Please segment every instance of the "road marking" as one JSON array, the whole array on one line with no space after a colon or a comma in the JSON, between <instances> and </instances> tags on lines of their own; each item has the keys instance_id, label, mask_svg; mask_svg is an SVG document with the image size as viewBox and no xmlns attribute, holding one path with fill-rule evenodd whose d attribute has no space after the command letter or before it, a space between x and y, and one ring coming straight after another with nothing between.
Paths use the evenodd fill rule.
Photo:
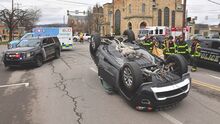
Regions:
<instances>
[{"instance_id":1,"label":"road marking","mask_svg":"<svg viewBox=\"0 0 220 124\"><path fill-rule=\"evenodd\" d=\"M161 112L158 112L161 116L165 118L174 124L183 124L183 123L179 121L170 115L164 112L160 111Z\"/></svg>"},{"instance_id":2,"label":"road marking","mask_svg":"<svg viewBox=\"0 0 220 124\"><path fill-rule=\"evenodd\" d=\"M90 68L93 72L98 73L98 71L92 67Z\"/></svg>"},{"instance_id":3,"label":"road marking","mask_svg":"<svg viewBox=\"0 0 220 124\"><path fill-rule=\"evenodd\" d=\"M18 84L13 84L5 85L1 85L0 88L12 87L16 86L20 86L24 85L26 87L30 86L29 85L29 83L20 83Z\"/></svg>"},{"instance_id":4,"label":"road marking","mask_svg":"<svg viewBox=\"0 0 220 124\"><path fill-rule=\"evenodd\" d=\"M193 79L192 78L192 83L195 84L205 87L209 88L213 90L219 91L220 93L220 87L218 86L206 83Z\"/></svg>"},{"instance_id":5,"label":"road marking","mask_svg":"<svg viewBox=\"0 0 220 124\"><path fill-rule=\"evenodd\" d=\"M208 75L212 77L220 80L220 77L215 76L211 75Z\"/></svg>"}]
</instances>

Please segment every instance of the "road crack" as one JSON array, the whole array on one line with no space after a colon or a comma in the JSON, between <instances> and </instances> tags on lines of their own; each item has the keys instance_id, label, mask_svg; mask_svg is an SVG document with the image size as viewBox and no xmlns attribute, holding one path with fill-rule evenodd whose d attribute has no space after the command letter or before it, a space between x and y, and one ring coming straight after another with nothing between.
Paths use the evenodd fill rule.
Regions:
<instances>
[{"instance_id":1,"label":"road crack","mask_svg":"<svg viewBox=\"0 0 220 124\"><path fill-rule=\"evenodd\" d=\"M54 67L53 63L51 63L52 69L53 74L55 74L59 75L60 79L59 82L55 83L56 88L57 88L61 91L65 93L66 96L72 100L73 104L73 111L77 117L77 123L80 124L81 124L82 119L83 121L82 112L81 114L78 110L78 103L77 98L79 98L78 96L76 97L70 95L68 90L67 89L66 85L67 84L63 83L69 80L65 80L63 75L60 73L55 71L55 65Z\"/></svg>"},{"instance_id":2,"label":"road crack","mask_svg":"<svg viewBox=\"0 0 220 124\"><path fill-rule=\"evenodd\" d=\"M71 69L72 69L70 65L62 58L60 58L64 63L65 65Z\"/></svg>"}]
</instances>

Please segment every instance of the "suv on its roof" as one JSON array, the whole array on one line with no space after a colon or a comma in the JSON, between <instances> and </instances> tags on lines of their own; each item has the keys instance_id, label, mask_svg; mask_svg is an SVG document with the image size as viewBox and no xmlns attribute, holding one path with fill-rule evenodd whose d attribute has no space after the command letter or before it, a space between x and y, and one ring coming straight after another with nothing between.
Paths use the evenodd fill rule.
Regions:
<instances>
[{"instance_id":1,"label":"suv on its roof","mask_svg":"<svg viewBox=\"0 0 220 124\"><path fill-rule=\"evenodd\" d=\"M35 67L40 67L43 63L43 62L48 60L52 58L58 58L60 57L60 53L61 47L59 40L57 37L46 37L44 38L35 38L27 39L20 41L16 48L7 50L4 52L3 59L4 65L9 67L14 66L19 66L27 64L31 64L37 66Z\"/></svg>"}]
</instances>

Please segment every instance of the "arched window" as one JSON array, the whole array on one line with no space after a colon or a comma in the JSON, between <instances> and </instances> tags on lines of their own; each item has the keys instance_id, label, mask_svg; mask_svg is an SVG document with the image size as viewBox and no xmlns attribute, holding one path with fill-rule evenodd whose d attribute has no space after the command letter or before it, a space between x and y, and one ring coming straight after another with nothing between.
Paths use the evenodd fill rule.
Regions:
<instances>
[{"instance_id":1,"label":"arched window","mask_svg":"<svg viewBox=\"0 0 220 124\"><path fill-rule=\"evenodd\" d=\"M128 29L132 29L132 23L130 21L128 24Z\"/></svg>"},{"instance_id":2,"label":"arched window","mask_svg":"<svg viewBox=\"0 0 220 124\"><path fill-rule=\"evenodd\" d=\"M162 26L162 10L160 8L158 11L158 26Z\"/></svg>"},{"instance_id":3,"label":"arched window","mask_svg":"<svg viewBox=\"0 0 220 124\"><path fill-rule=\"evenodd\" d=\"M164 26L165 26L169 27L170 25L170 11L168 7L165 7L164 10Z\"/></svg>"},{"instance_id":4,"label":"arched window","mask_svg":"<svg viewBox=\"0 0 220 124\"><path fill-rule=\"evenodd\" d=\"M175 27L175 11L173 9L172 14L172 27Z\"/></svg>"},{"instance_id":5,"label":"arched window","mask_svg":"<svg viewBox=\"0 0 220 124\"><path fill-rule=\"evenodd\" d=\"M147 25L146 22L141 22L140 27L140 29L146 28Z\"/></svg>"},{"instance_id":6,"label":"arched window","mask_svg":"<svg viewBox=\"0 0 220 124\"><path fill-rule=\"evenodd\" d=\"M129 4L129 12L131 15L132 10L131 12L131 4Z\"/></svg>"},{"instance_id":7,"label":"arched window","mask_svg":"<svg viewBox=\"0 0 220 124\"><path fill-rule=\"evenodd\" d=\"M146 5L144 2L142 5L142 13L145 13Z\"/></svg>"},{"instance_id":8,"label":"arched window","mask_svg":"<svg viewBox=\"0 0 220 124\"><path fill-rule=\"evenodd\" d=\"M116 35L120 35L121 29L120 31L121 21L121 14L120 10L116 10L115 15L115 33Z\"/></svg>"}]
</instances>

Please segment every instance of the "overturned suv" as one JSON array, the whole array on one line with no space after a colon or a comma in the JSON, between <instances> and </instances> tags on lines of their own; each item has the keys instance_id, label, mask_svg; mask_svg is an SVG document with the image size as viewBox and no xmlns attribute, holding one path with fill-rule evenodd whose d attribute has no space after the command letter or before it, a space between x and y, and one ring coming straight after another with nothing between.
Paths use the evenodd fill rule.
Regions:
<instances>
[{"instance_id":1,"label":"overturned suv","mask_svg":"<svg viewBox=\"0 0 220 124\"><path fill-rule=\"evenodd\" d=\"M6 50L3 54L3 61L5 66L8 67L18 66L27 65L33 65L37 67L40 67L43 63L43 62L52 58L59 58L60 56L60 49L61 51L60 43L57 37L46 37L44 38L33 38L29 39L21 40L17 46L17 48Z\"/></svg>"},{"instance_id":2,"label":"overturned suv","mask_svg":"<svg viewBox=\"0 0 220 124\"><path fill-rule=\"evenodd\" d=\"M188 70L186 60L180 55L171 55L165 60L153 55L147 51L136 45L134 38L134 33L129 30L124 33L128 36L114 37L100 37L98 34L94 35L90 43L90 53L92 58L97 66L98 70L98 75L101 81L101 82L105 82L113 88L117 92L122 95L129 104L136 109L142 111L147 111L158 110L172 106L184 99L188 94L191 84L191 79Z\"/></svg>"}]
</instances>

